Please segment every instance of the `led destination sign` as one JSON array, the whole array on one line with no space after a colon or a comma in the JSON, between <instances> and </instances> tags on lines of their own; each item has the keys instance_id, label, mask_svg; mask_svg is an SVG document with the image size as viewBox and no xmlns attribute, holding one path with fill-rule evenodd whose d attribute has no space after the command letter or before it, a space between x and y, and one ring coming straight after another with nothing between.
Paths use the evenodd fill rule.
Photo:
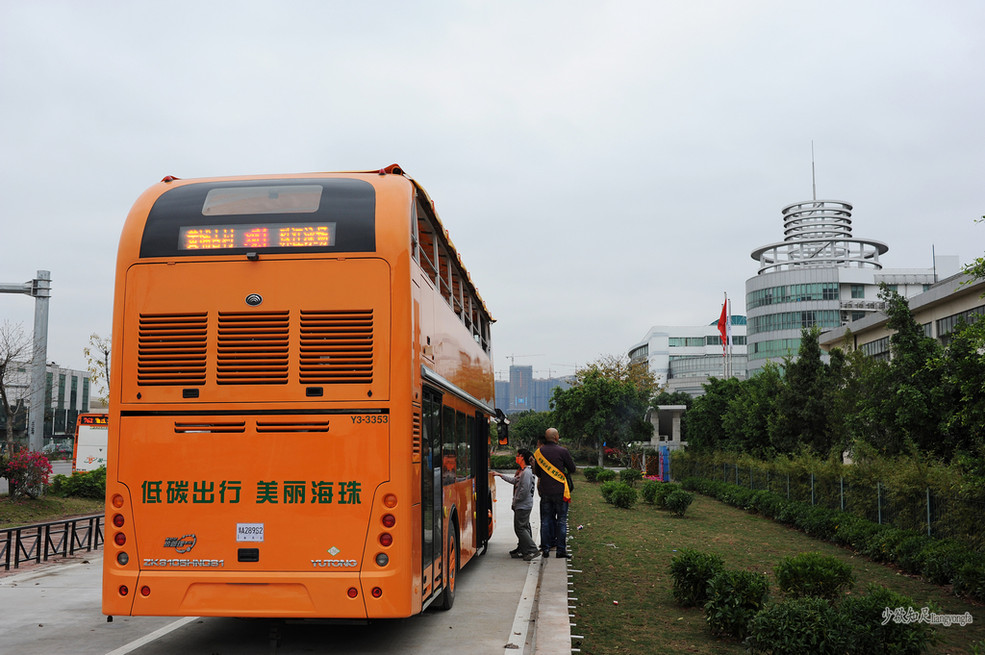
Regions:
<instances>
[{"instance_id":1,"label":"led destination sign","mask_svg":"<svg viewBox=\"0 0 985 655\"><path fill-rule=\"evenodd\" d=\"M255 223L234 225L201 225L180 227L178 234L178 250L207 250L246 249L331 247L335 245L336 227L335 223L282 223L260 224Z\"/></svg>"}]
</instances>

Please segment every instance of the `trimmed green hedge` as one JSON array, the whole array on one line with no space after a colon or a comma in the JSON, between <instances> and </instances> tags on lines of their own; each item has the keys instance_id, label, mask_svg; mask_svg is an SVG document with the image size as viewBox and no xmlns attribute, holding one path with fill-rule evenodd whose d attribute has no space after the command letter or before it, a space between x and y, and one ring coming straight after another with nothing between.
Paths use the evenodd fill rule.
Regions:
<instances>
[{"instance_id":1,"label":"trimmed green hedge","mask_svg":"<svg viewBox=\"0 0 985 655\"><path fill-rule=\"evenodd\" d=\"M858 553L876 561L894 563L908 573L921 576L931 583L942 585L952 584L955 592L985 603L985 556L954 540L936 539L920 533L877 524L849 513L817 506L798 501L790 501L776 493L761 490L757 491L725 482L692 477L682 481L683 488L716 498L720 501L798 528L813 537L848 547Z\"/></svg>"}]
</instances>

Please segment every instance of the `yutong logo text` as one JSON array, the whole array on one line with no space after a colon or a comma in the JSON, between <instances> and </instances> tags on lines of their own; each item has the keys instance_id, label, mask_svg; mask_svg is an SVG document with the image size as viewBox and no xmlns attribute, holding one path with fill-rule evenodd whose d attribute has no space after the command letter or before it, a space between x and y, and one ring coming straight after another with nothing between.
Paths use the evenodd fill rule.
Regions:
<instances>
[{"instance_id":1,"label":"yutong logo text","mask_svg":"<svg viewBox=\"0 0 985 655\"><path fill-rule=\"evenodd\" d=\"M165 538L163 548L174 548L176 553L185 553L191 551L197 543L197 539L195 534L187 534L181 537L169 537Z\"/></svg>"}]
</instances>

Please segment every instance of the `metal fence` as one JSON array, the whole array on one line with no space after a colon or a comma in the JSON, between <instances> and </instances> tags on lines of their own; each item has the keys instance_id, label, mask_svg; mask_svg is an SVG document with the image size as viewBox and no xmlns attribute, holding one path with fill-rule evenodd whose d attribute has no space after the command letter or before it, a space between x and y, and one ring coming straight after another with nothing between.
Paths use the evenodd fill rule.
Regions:
<instances>
[{"instance_id":1,"label":"metal fence","mask_svg":"<svg viewBox=\"0 0 985 655\"><path fill-rule=\"evenodd\" d=\"M791 500L848 512L876 523L923 533L936 538L949 538L958 540L985 553L985 536L980 529L981 518L985 515L985 502L954 498L930 487L918 489L896 489L881 482L861 482L844 477L810 473L794 474L777 473L759 468L740 466L734 463L719 463L680 460L674 462L673 478L679 481L691 476L730 483L756 490L767 490Z\"/></svg>"},{"instance_id":2,"label":"metal fence","mask_svg":"<svg viewBox=\"0 0 985 655\"><path fill-rule=\"evenodd\" d=\"M21 563L31 562L40 563L55 557L66 557L75 553L97 549L103 544L103 513L52 522L12 528L0 529L0 557L4 570L19 568Z\"/></svg>"}]
</instances>

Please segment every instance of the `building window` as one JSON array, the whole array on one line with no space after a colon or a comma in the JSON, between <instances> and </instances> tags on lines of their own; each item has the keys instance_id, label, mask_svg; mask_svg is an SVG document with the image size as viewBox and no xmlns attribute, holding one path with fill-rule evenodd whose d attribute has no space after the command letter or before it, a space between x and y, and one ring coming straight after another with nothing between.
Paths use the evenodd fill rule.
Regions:
<instances>
[{"instance_id":1,"label":"building window","mask_svg":"<svg viewBox=\"0 0 985 655\"><path fill-rule=\"evenodd\" d=\"M865 289L864 285L860 284L851 284L851 299L865 299Z\"/></svg>"},{"instance_id":2,"label":"building window","mask_svg":"<svg viewBox=\"0 0 985 655\"><path fill-rule=\"evenodd\" d=\"M877 340L861 345L860 349L867 356L877 360L888 360L890 357L890 342L889 337L884 337Z\"/></svg>"}]
</instances>

